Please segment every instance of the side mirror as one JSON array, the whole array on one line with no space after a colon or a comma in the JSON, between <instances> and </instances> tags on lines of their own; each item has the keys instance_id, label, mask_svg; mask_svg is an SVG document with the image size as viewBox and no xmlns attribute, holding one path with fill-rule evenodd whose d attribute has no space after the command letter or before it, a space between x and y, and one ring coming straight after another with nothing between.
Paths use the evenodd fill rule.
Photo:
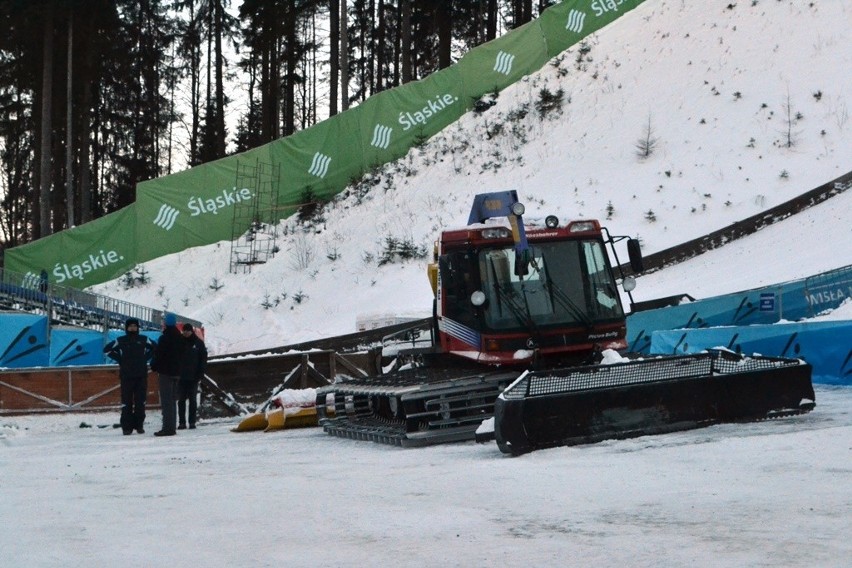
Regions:
<instances>
[{"instance_id":1,"label":"side mirror","mask_svg":"<svg viewBox=\"0 0 852 568\"><path fill-rule=\"evenodd\" d=\"M627 240L627 248L631 270L632 270L635 275L644 272L644 266L640 244L638 240L632 238Z\"/></svg>"}]
</instances>

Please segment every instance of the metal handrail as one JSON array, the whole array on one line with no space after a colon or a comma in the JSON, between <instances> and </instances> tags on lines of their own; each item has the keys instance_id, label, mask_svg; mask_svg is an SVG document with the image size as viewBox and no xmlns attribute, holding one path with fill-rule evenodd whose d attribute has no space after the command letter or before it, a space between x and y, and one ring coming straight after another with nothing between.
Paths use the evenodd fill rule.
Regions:
<instances>
[{"instance_id":1,"label":"metal handrail","mask_svg":"<svg viewBox=\"0 0 852 568\"><path fill-rule=\"evenodd\" d=\"M140 330L158 331L162 329L165 311L106 296L52 283L32 273L23 274L0 268L0 295L18 302L23 310L44 313L62 323L98 329L102 331L109 329L122 329L127 318L137 318L140 322ZM176 314L179 320L191 324L195 327L203 327L202 322Z\"/></svg>"}]
</instances>

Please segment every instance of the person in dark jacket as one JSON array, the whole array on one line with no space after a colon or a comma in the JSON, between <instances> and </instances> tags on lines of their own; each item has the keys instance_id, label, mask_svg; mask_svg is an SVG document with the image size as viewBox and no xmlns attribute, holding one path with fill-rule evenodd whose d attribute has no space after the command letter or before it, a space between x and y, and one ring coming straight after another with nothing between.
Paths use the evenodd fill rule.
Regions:
<instances>
[{"instance_id":1,"label":"person in dark jacket","mask_svg":"<svg viewBox=\"0 0 852 568\"><path fill-rule=\"evenodd\" d=\"M148 364L151 358L155 344L147 337L139 333L139 320L135 318L128 318L125 323L126 334L109 343L103 348L108 357L119 363L119 371L121 398L121 408L120 425L125 436L132 433L134 429L140 434L144 433L145 408L147 392Z\"/></svg>"},{"instance_id":2,"label":"person in dark jacket","mask_svg":"<svg viewBox=\"0 0 852 568\"><path fill-rule=\"evenodd\" d=\"M152 370L158 372L160 401L162 412L162 429L153 435L157 436L171 436L176 434L176 405L175 396L180 370L181 354L183 346L183 340L176 326L176 316L169 312L164 318L165 327L155 349L155 354L151 366Z\"/></svg>"},{"instance_id":3,"label":"person in dark jacket","mask_svg":"<svg viewBox=\"0 0 852 568\"><path fill-rule=\"evenodd\" d=\"M193 326L185 322L182 327L182 334L184 342L180 368L180 377L178 383L178 429L185 429L188 419L189 429L195 429L197 413L197 390L200 379L203 378L206 367L207 357L207 351L203 340L194 333ZM188 416L186 410L188 401Z\"/></svg>"}]
</instances>

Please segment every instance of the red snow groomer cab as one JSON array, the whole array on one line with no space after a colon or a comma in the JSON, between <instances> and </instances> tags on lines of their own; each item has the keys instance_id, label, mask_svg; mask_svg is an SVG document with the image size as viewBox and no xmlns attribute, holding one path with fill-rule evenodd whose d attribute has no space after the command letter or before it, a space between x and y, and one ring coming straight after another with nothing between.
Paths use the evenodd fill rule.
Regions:
<instances>
[{"instance_id":1,"label":"red snow groomer cab","mask_svg":"<svg viewBox=\"0 0 852 568\"><path fill-rule=\"evenodd\" d=\"M572 221L561 227L556 217L548 217L544 226L524 225L517 214L518 222L499 224L474 223L462 229L443 232L437 247L437 267L431 273L436 300L437 329L442 351L488 365L525 366L542 357L568 366L588 361L605 349L622 350L626 348L625 315L605 246L603 230L595 220Z\"/></svg>"}]
</instances>

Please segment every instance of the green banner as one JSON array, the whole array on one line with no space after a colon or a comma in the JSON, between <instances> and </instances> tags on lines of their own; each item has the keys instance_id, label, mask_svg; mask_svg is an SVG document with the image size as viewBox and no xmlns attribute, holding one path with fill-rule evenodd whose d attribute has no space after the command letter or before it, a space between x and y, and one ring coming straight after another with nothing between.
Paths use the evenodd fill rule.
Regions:
<instances>
[{"instance_id":1,"label":"green banner","mask_svg":"<svg viewBox=\"0 0 852 568\"><path fill-rule=\"evenodd\" d=\"M14 248L6 252L5 266L9 271L24 274L24 280L33 281L44 269L48 274L49 282L80 288L116 278L135 265L137 236L135 207L132 205L75 228L51 235L24 246Z\"/></svg>"},{"instance_id":2,"label":"green banner","mask_svg":"<svg viewBox=\"0 0 852 568\"><path fill-rule=\"evenodd\" d=\"M367 100L357 108L363 145L362 162L365 169L404 156L410 148L427 139L457 120L470 106L470 101L464 100L461 78L458 69L454 66L432 74L429 79L408 84L382 93Z\"/></svg>"},{"instance_id":3,"label":"green banner","mask_svg":"<svg viewBox=\"0 0 852 568\"><path fill-rule=\"evenodd\" d=\"M410 148L437 133L460 118L483 94L499 91L542 67L548 60L642 3L644 0L568 0L545 10L541 17L467 53L458 63L418 81L376 94L358 106L307 129L252 150L139 184L135 204L98 220L6 251L5 262L7 269L34 276L46 269L52 282L83 288L115 278L139 263L193 247L230 239L246 231L253 218L273 223L294 213L307 197L328 200L369 169L405 156ZM277 203L264 202L263 184L276 184Z\"/></svg>"},{"instance_id":4,"label":"green banner","mask_svg":"<svg viewBox=\"0 0 852 568\"><path fill-rule=\"evenodd\" d=\"M599 30L624 14L642 4L644 0L566 0L544 11L537 21L547 44L547 52L549 57L553 57L577 43L585 37Z\"/></svg>"},{"instance_id":5,"label":"green banner","mask_svg":"<svg viewBox=\"0 0 852 568\"><path fill-rule=\"evenodd\" d=\"M209 163L180 173L139 184L137 191L136 209L139 234L138 258L140 262L196 246L230 238L233 219L232 204L252 198L248 189L235 187L236 174L235 157Z\"/></svg>"},{"instance_id":6,"label":"green banner","mask_svg":"<svg viewBox=\"0 0 852 568\"><path fill-rule=\"evenodd\" d=\"M272 162L281 166L281 177L278 201L283 207L279 219L287 216L295 210L295 206L304 201L305 192L309 190L315 198L329 199L361 172L361 147L356 118L353 113L343 113L312 127L271 143L270 151Z\"/></svg>"},{"instance_id":7,"label":"green banner","mask_svg":"<svg viewBox=\"0 0 852 568\"><path fill-rule=\"evenodd\" d=\"M497 39L479 46L465 54L455 66L464 80L468 108L485 93L498 92L527 75L541 68L549 58L546 52L546 44L537 20L526 24Z\"/></svg>"}]
</instances>

